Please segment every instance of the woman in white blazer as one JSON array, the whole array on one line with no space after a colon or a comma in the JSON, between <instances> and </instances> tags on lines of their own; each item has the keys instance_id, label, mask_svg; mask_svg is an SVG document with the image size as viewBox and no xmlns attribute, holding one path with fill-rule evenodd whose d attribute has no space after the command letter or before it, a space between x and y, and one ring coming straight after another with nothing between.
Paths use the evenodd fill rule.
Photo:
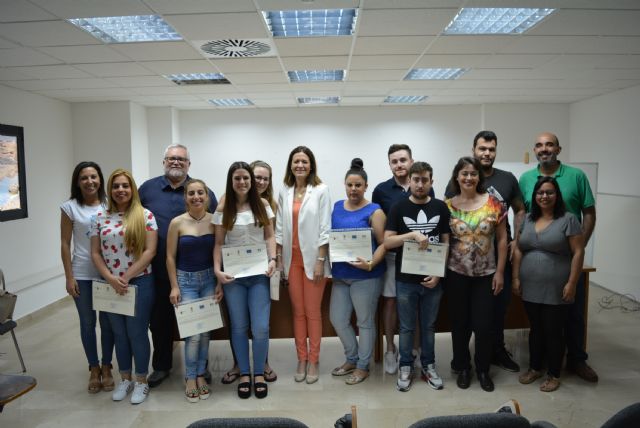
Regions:
<instances>
[{"instance_id":1,"label":"woman in white blazer","mask_svg":"<svg viewBox=\"0 0 640 428\"><path fill-rule=\"evenodd\" d=\"M320 374L318 367L322 327L321 305L325 286L330 270L327 258L330 226L331 222L331 201L328 187L318 178L315 158L311 150L303 145L292 150L289 156L284 181L285 187L280 191L278 201L279 208L276 218L276 236L278 265L283 271L289 282L289 293L292 304L295 342L298 359L298 364L294 379L298 382L316 383Z\"/></svg>"}]
</instances>

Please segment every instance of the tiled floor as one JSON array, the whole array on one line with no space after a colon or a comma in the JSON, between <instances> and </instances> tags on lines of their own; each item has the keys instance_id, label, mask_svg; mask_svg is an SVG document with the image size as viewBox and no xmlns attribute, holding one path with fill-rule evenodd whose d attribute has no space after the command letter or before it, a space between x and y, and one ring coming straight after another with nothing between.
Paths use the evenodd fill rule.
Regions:
<instances>
[{"instance_id":1,"label":"tiled floor","mask_svg":"<svg viewBox=\"0 0 640 428\"><path fill-rule=\"evenodd\" d=\"M476 380L468 390L457 389L454 378L447 369L451 356L450 335L438 333L436 343L437 362L445 381L445 390L433 391L423 381L417 381L409 393L396 392L394 376L383 374L382 365L376 364L369 379L360 385L346 386L341 378L334 378L329 374L332 368L343 363L340 342L334 338L322 339L321 377L318 383L311 385L294 383L293 378L296 362L292 340L272 340L269 360L279 376L278 382L271 384L268 399L237 399L235 385L222 385L218 379L231 365L231 354L227 342L213 342L210 349L210 363L215 379L212 398L192 405L183 398L182 365L182 346L176 346L174 354L175 367L170 378L159 387L152 390L147 401L137 407L125 402L113 403L109 392L90 395L85 392L88 375L80 342L76 310L68 298L19 323L17 332L28 370L39 381L36 389L6 406L0 417L0 426L9 428L62 426L67 427L101 426L120 427L181 427L203 417L282 416L296 418L311 427L332 427L336 419L349 411L351 405L357 405L359 427L406 427L417 420L429 416L493 411L498 405L510 398L515 398L521 403L523 415L532 420L547 420L561 427L598 427L611 415L621 408L640 399L640 312L623 313L618 310L600 310L597 302L608 292L592 285L589 318L589 342L590 362L600 375L599 384L589 384L571 375L563 376L561 389L553 393L541 393L536 385L520 385L515 374L493 367L492 375L497 387L494 393L482 392ZM20 367L10 336L5 334L0 340L0 373L20 373ZM507 345L523 368L527 365L526 334L522 331L508 331Z\"/></svg>"}]
</instances>

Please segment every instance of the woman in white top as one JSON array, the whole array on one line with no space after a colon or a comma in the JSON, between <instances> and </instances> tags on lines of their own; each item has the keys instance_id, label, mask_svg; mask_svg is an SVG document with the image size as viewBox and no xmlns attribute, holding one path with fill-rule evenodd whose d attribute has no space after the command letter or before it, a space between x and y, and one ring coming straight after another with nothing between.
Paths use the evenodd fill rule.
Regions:
<instances>
[{"instance_id":1,"label":"woman in white top","mask_svg":"<svg viewBox=\"0 0 640 428\"><path fill-rule=\"evenodd\" d=\"M238 361L241 376L237 391L239 398L248 398L251 394L251 375L249 359L249 348L248 331L250 326L253 339L252 343L254 388L256 398L263 398L267 396L268 390L264 377L264 366L268 347L269 333L270 299L269 278L275 270L275 243L272 222L274 215L267 201L259 197L255 184L255 179L251 168L246 162L233 162L228 171L224 201L219 203L212 221L215 226L214 271L218 279L217 294L223 290L231 322L232 345ZM250 244L262 244L268 258L268 269L264 274L235 278L223 269L223 245L247 245Z\"/></svg>"},{"instance_id":2,"label":"woman in white top","mask_svg":"<svg viewBox=\"0 0 640 428\"><path fill-rule=\"evenodd\" d=\"M322 332L321 306L326 280L330 273L329 264L327 260L329 233L331 226L331 201L328 187L322 183L318 176L315 158L311 150L303 145L293 149L289 156L284 181L285 186L279 193L276 223L276 235L278 262L288 279L290 299L292 304L294 333L298 362L294 379L297 383L305 380L310 384L318 381L319 371L318 365Z\"/></svg>"},{"instance_id":3,"label":"woman in white top","mask_svg":"<svg viewBox=\"0 0 640 428\"><path fill-rule=\"evenodd\" d=\"M61 256L65 274L67 293L73 297L80 319L80 332L82 344L89 364L90 376L88 387L88 393L96 393L101 390L110 391L114 389L114 381L111 373L114 344L113 332L105 312L100 312L99 317L101 333L102 368L99 364L96 334L96 313L92 307L92 280L101 278L91 259L89 234L92 220L100 210L105 208L106 195L102 171L98 164L88 161L83 161L76 165L72 175L70 198L61 205ZM70 248L73 237L73 254Z\"/></svg>"}]
</instances>

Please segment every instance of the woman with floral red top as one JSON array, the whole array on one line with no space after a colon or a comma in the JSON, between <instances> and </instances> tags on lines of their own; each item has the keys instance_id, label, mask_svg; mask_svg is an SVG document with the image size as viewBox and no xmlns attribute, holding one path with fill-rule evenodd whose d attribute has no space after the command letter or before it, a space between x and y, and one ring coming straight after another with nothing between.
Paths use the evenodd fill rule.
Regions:
<instances>
[{"instance_id":1,"label":"woman with floral red top","mask_svg":"<svg viewBox=\"0 0 640 428\"><path fill-rule=\"evenodd\" d=\"M134 179L128 171L121 169L116 169L109 178L107 188L109 194L108 209L98 213L91 230L91 251L92 259L102 277L111 285L118 294L125 294L131 284L136 286L135 316L107 313L114 332L116 353L119 369L122 379L111 396L114 401L122 401L132 389L131 404L142 404L148 394L147 374L150 356L150 344L147 334L151 309L155 295L150 263L156 252L157 240L157 226L153 214L142 207ZM132 356L135 363L136 375L135 384L132 379Z\"/></svg>"}]
</instances>

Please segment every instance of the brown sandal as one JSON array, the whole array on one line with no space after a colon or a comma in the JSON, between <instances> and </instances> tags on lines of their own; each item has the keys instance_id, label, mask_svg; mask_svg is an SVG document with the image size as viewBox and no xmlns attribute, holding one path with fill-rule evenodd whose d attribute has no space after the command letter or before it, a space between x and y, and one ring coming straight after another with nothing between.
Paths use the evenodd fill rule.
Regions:
<instances>
[{"instance_id":1,"label":"brown sandal","mask_svg":"<svg viewBox=\"0 0 640 428\"><path fill-rule=\"evenodd\" d=\"M533 369L529 369L528 371L519 376L519 382L522 384L528 384L532 383L538 379L543 376L543 372L534 370Z\"/></svg>"},{"instance_id":2,"label":"brown sandal","mask_svg":"<svg viewBox=\"0 0 640 428\"><path fill-rule=\"evenodd\" d=\"M540 391L545 392L550 392L554 391L558 389L560 385L560 379L552 376L548 376L546 380L544 381L540 387Z\"/></svg>"},{"instance_id":3,"label":"brown sandal","mask_svg":"<svg viewBox=\"0 0 640 428\"><path fill-rule=\"evenodd\" d=\"M112 367L111 363L106 365L102 365L101 370L101 377L102 389L105 391L111 391L114 389L115 385L114 379L111 372Z\"/></svg>"},{"instance_id":4,"label":"brown sandal","mask_svg":"<svg viewBox=\"0 0 640 428\"><path fill-rule=\"evenodd\" d=\"M93 394L98 393L101 389L100 374L101 374L99 366L89 367L90 373L90 377L87 390L88 390L88 393Z\"/></svg>"}]
</instances>

